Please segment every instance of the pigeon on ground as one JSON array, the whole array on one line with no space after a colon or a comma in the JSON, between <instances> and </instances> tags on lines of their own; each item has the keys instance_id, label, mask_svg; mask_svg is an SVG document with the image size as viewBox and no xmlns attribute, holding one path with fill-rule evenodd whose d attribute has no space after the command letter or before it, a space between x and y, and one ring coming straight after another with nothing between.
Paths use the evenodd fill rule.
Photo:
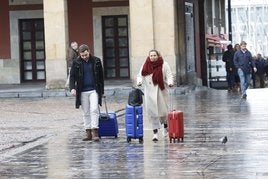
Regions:
<instances>
[{"instance_id":1,"label":"pigeon on ground","mask_svg":"<svg viewBox=\"0 0 268 179\"><path fill-rule=\"evenodd\" d=\"M228 139L227 140L227 136L225 136L220 139L220 140L222 143L223 144L227 143Z\"/></svg>"}]
</instances>

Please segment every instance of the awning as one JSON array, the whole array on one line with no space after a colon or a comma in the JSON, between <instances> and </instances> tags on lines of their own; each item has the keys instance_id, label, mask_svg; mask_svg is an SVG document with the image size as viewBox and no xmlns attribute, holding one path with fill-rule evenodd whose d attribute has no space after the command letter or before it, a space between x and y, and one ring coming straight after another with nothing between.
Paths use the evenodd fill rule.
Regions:
<instances>
[{"instance_id":1,"label":"awning","mask_svg":"<svg viewBox=\"0 0 268 179\"><path fill-rule=\"evenodd\" d=\"M221 48L225 48L226 45L231 43L231 42L223 38L222 38L215 34L206 34L207 47L208 46L217 47Z\"/></svg>"}]
</instances>

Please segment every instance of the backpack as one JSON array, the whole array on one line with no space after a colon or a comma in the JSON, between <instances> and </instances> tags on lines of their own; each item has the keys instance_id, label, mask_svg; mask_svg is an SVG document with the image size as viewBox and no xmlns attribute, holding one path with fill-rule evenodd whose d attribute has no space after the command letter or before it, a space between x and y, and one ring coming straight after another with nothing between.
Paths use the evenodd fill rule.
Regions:
<instances>
[{"instance_id":1,"label":"backpack","mask_svg":"<svg viewBox=\"0 0 268 179\"><path fill-rule=\"evenodd\" d=\"M143 99L142 95L144 95L144 93L139 88L135 88L133 87L132 91L129 93L128 102L129 105L134 106L138 106L142 104L143 103Z\"/></svg>"}]
</instances>

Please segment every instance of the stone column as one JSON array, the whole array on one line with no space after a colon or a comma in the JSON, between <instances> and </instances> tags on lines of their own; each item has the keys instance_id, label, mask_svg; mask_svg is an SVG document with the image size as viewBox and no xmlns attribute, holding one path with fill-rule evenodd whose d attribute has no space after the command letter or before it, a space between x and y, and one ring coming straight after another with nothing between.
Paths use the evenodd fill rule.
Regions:
<instances>
[{"instance_id":1,"label":"stone column","mask_svg":"<svg viewBox=\"0 0 268 179\"><path fill-rule=\"evenodd\" d=\"M147 55L149 50L154 48L154 39L153 16L152 8L153 4L153 0L131 0L130 2L129 0L130 16L130 51L130 75L132 80L135 81L136 79L137 74Z\"/></svg>"},{"instance_id":2,"label":"stone column","mask_svg":"<svg viewBox=\"0 0 268 179\"><path fill-rule=\"evenodd\" d=\"M68 43L68 39L67 34L68 36L67 12L67 0L43 0L45 35L46 62L46 89L60 88L64 88L65 83L67 78L66 65L66 51Z\"/></svg>"},{"instance_id":3,"label":"stone column","mask_svg":"<svg viewBox=\"0 0 268 179\"><path fill-rule=\"evenodd\" d=\"M131 43L130 47L131 55L130 60L131 78L135 83L137 73L148 55L149 50L154 49L159 50L163 57L170 65L175 76L176 76L176 53L177 49L176 42L176 28L175 3L174 1L158 0L132 0L129 1L130 13L130 33Z\"/></svg>"}]
</instances>

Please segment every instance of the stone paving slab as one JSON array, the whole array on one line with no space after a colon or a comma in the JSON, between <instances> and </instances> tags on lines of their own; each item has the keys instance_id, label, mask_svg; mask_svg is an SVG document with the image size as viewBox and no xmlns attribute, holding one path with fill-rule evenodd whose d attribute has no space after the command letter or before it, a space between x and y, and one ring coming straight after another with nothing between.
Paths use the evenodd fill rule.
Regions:
<instances>
[{"instance_id":1,"label":"stone paving slab","mask_svg":"<svg viewBox=\"0 0 268 179\"><path fill-rule=\"evenodd\" d=\"M119 131L119 138L102 138L101 142L97 143L83 142L84 132L82 128L81 111L74 109L74 97L42 98L28 98L0 99L1 144L24 145L15 147L0 151L0 170L1 178L136 178L213 178L250 178L268 178L268 153L267 148L268 134L267 107L268 93L267 89L260 89L248 90L248 100L240 100L240 93L229 93L226 91L197 89L184 95L174 95L173 102L174 108L184 111L185 127L184 143L169 143L169 139L161 137L157 143L151 141L152 133L146 115L144 121L144 143L140 144L134 140L129 145L126 141L124 126L124 115L118 113ZM108 108L120 112L126 105L127 96L107 97ZM228 136L228 142L224 145L218 140L224 135Z\"/></svg>"}]
</instances>

